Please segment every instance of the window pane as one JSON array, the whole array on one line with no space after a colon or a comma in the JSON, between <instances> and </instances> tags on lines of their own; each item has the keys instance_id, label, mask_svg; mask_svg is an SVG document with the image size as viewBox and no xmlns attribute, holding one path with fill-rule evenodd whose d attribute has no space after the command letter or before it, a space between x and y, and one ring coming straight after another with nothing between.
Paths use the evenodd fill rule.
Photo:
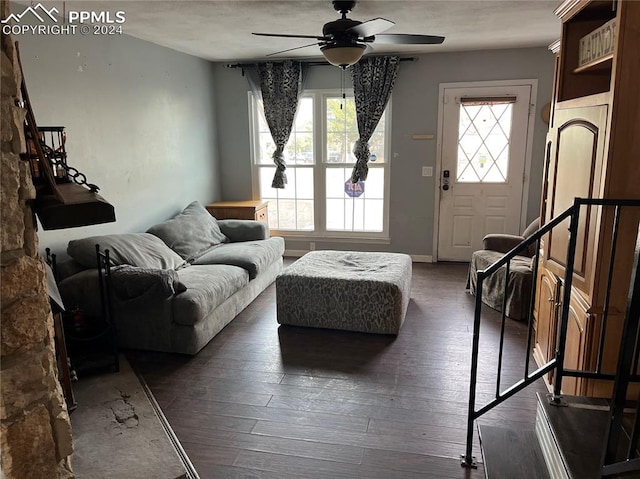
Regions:
<instances>
[{"instance_id":1,"label":"window pane","mask_svg":"<svg viewBox=\"0 0 640 479\"><path fill-rule=\"evenodd\" d=\"M290 143L292 147L290 151L291 155L288 160L288 163L303 164L314 164L313 145L313 133L305 133L293 132Z\"/></svg>"},{"instance_id":2,"label":"window pane","mask_svg":"<svg viewBox=\"0 0 640 479\"><path fill-rule=\"evenodd\" d=\"M378 168L370 167L367 179L365 183L365 193L362 195L367 199L384 199L384 169Z\"/></svg>"},{"instance_id":3,"label":"window pane","mask_svg":"<svg viewBox=\"0 0 640 479\"><path fill-rule=\"evenodd\" d=\"M296 117L295 121L294 130L298 132L313 132L313 98L309 97L304 97L299 100L299 102L296 113Z\"/></svg>"},{"instance_id":4,"label":"window pane","mask_svg":"<svg viewBox=\"0 0 640 479\"><path fill-rule=\"evenodd\" d=\"M345 183L351 176L351 168L326 167L326 227L328 231L358 231L379 232L383 231L384 195L384 177L385 170L381 168L370 168L367 181L364 182L364 193L356 198L349 197L344 191Z\"/></svg>"},{"instance_id":5,"label":"window pane","mask_svg":"<svg viewBox=\"0 0 640 479\"><path fill-rule=\"evenodd\" d=\"M284 189L271 188L271 184L276 167L260 167L259 172L259 184L262 199L269 200L269 227L275 229L308 230L314 230L313 191L313 168L306 167L289 167L286 171L288 181Z\"/></svg>"},{"instance_id":6,"label":"window pane","mask_svg":"<svg viewBox=\"0 0 640 479\"><path fill-rule=\"evenodd\" d=\"M327 230L343 230L345 227L344 223L345 219L345 210L344 199L327 199L326 205L327 207L327 212L332 212L329 214L327 214Z\"/></svg>"},{"instance_id":7,"label":"window pane","mask_svg":"<svg viewBox=\"0 0 640 479\"><path fill-rule=\"evenodd\" d=\"M284 151L285 161L289 164L310 164L314 162L313 153L314 149L313 140L313 98L302 98L299 103L297 110L295 123ZM276 148L264 116L262 101L256 102L258 111L259 149L260 149L259 156L257 160L258 164L269 164L273 162L272 156Z\"/></svg>"},{"instance_id":8,"label":"window pane","mask_svg":"<svg viewBox=\"0 0 640 479\"><path fill-rule=\"evenodd\" d=\"M270 132L259 132L259 156L257 160L258 164L269 164L273 163L272 156L276 148L272 138Z\"/></svg>"},{"instance_id":9,"label":"window pane","mask_svg":"<svg viewBox=\"0 0 640 479\"><path fill-rule=\"evenodd\" d=\"M345 195L344 190L344 183L350 176L350 172L346 168L334 167L326 168L326 194L327 198L338 198L342 199Z\"/></svg>"},{"instance_id":10,"label":"window pane","mask_svg":"<svg viewBox=\"0 0 640 479\"><path fill-rule=\"evenodd\" d=\"M384 163L385 161L384 149L385 145L385 138L384 131L380 131L376 130L376 132L372 136L369 142L370 157L369 161L372 163Z\"/></svg>"},{"instance_id":11,"label":"window pane","mask_svg":"<svg viewBox=\"0 0 640 479\"><path fill-rule=\"evenodd\" d=\"M355 159L352 153L354 144L358 137L357 124L354 98L349 98L343 99L339 97L326 98L326 116L327 144L325 161L328 163L354 163Z\"/></svg>"},{"instance_id":12,"label":"window pane","mask_svg":"<svg viewBox=\"0 0 640 479\"><path fill-rule=\"evenodd\" d=\"M314 231L314 219L313 200L299 200L297 203L297 230Z\"/></svg>"},{"instance_id":13,"label":"window pane","mask_svg":"<svg viewBox=\"0 0 640 479\"><path fill-rule=\"evenodd\" d=\"M276 167L260 167L258 171L259 171L259 185L262 199L273 199L277 198L277 190L271 187L273 177L275 173Z\"/></svg>"},{"instance_id":14,"label":"window pane","mask_svg":"<svg viewBox=\"0 0 640 479\"><path fill-rule=\"evenodd\" d=\"M384 202L382 199L378 200L374 200L368 199L366 202L364 216L365 221L364 226L364 231L383 231L383 222Z\"/></svg>"},{"instance_id":15,"label":"window pane","mask_svg":"<svg viewBox=\"0 0 640 479\"><path fill-rule=\"evenodd\" d=\"M511 131L512 104L499 103L493 104L489 102L485 104L460 104L458 152L456 178L457 182L470 183L488 182L503 183L507 181L509 154L509 147Z\"/></svg>"}]
</instances>

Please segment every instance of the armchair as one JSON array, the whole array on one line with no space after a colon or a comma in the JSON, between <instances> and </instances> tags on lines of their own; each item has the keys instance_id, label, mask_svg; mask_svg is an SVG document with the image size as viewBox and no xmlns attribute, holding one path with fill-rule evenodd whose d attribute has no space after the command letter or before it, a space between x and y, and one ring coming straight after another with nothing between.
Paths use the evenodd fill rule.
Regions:
<instances>
[{"instance_id":1,"label":"armchair","mask_svg":"<svg viewBox=\"0 0 640 479\"><path fill-rule=\"evenodd\" d=\"M516 256L511 260L509 275L509 286L507 290L506 307L505 315L516 320L527 320L530 306L533 279L532 264L534 260L535 249L532 245L524 254ZM539 218L531 223L523 232L521 236L505 234L488 234L483 240L483 249L473 253L470 263L467 284L467 288L475 297L477 280L477 271L484 270L533 233L539 228ZM483 284L483 303L498 311L502 311L506 269L504 266L492 275L486 278Z\"/></svg>"}]
</instances>

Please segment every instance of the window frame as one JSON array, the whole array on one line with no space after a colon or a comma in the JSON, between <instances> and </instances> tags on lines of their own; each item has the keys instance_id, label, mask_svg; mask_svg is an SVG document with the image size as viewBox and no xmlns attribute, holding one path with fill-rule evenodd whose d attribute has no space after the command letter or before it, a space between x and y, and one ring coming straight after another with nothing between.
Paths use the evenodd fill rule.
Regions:
<instances>
[{"instance_id":1,"label":"window frame","mask_svg":"<svg viewBox=\"0 0 640 479\"><path fill-rule=\"evenodd\" d=\"M369 163L369 168L380 168L384 169L383 204L383 231L345 231L327 230L326 225L326 175L327 168L351 168L355 162L351 163L330 163L325 161L326 148L328 135L326 118L327 112L326 103L328 98L339 98L343 95L341 89L313 89L304 91L301 97L313 98L314 128L313 132L314 146L314 163L310 165L288 165L288 169L294 167L313 168L314 195L313 199L314 211L314 231L279 229L272 228L271 233L294 240L319 240L357 242L390 243L389 222L391 155L391 134L392 102L390 98L385 111L384 152L385 163ZM259 164L258 157L260 150L259 141L258 104L251 90L248 94L249 117L250 153L253 199L260 199L259 168L273 167L273 164ZM353 89L345 89L343 93L353 98Z\"/></svg>"}]
</instances>

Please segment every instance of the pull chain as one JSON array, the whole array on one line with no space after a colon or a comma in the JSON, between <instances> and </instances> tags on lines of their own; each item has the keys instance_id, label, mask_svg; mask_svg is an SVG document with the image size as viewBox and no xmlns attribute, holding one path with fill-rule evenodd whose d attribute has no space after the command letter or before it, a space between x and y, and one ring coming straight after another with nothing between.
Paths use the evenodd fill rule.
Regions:
<instances>
[{"instance_id":1,"label":"pull chain","mask_svg":"<svg viewBox=\"0 0 640 479\"><path fill-rule=\"evenodd\" d=\"M344 103L346 99L345 90L345 68L341 68L341 95L342 99L341 101L340 108L342 111Z\"/></svg>"}]
</instances>

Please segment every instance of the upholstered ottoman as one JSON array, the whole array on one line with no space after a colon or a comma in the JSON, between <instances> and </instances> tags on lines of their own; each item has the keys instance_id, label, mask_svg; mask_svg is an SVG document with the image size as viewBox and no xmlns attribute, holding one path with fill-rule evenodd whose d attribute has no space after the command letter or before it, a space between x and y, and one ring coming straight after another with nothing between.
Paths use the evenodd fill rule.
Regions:
<instances>
[{"instance_id":1,"label":"upholstered ottoman","mask_svg":"<svg viewBox=\"0 0 640 479\"><path fill-rule=\"evenodd\" d=\"M404 320L410 296L412 271L411 256L394 253L327 251L314 251L308 253L285 269L276 279L277 321L281 324L385 334L398 334Z\"/></svg>"}]
</instances>

